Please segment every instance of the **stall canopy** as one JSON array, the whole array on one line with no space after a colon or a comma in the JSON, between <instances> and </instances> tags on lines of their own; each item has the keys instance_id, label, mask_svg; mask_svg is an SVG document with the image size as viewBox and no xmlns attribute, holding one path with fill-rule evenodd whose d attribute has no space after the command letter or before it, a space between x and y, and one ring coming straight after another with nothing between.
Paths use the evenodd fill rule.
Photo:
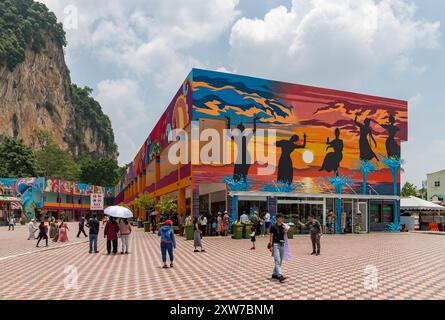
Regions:
<instances>
[{"instance_id":1,"label":"stall canopy","mask_svg":"<svg viewBox=\"0 0 445 320\"><path fill-rule=\"evenodd\" d=\"M445 207L423 199L412 196L404 198L401 198L401 202L400 204L401 210L414 211L445 211Z\"/></svg>"}]
</instances>

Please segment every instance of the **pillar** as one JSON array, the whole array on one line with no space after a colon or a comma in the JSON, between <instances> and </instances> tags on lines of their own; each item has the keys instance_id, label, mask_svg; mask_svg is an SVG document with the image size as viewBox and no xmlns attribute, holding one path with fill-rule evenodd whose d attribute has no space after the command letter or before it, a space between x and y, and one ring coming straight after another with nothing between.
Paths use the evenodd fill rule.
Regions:
<instances>
[{"instance_id":1,"label":"pillar","mask_svg":"<svg viewBox=\"0 0 445 320\"><path fill-rule=\"evenodd\" d=\"M180 216L185 216L186 214L186 189L184 188L180 188L178 191L178 212Z\"/></svg>"},{"instance_id":2,"label":"pillar","mask_svg":"<svg viewBox=\"0 0 445 320\"><path fill-rule=\"evenodd\" d=\"M277 198L275 197L267 197L267 208L269 213L271 217L271 224L273 224L276 222L277 208Z\"/></svg>"},{"instance_id":3,"label":"pillar","mask_svg":"<svg viewBox=\"0 0 445 320\"><path fill-rule=\"evenodd\" d=\"M198 219L199 217L199 185L195 184L192 184L191 191L192 189L192 194L191 199L192 203L191 204L191 214L193 219Z\"/></svg>"}]
</instances>

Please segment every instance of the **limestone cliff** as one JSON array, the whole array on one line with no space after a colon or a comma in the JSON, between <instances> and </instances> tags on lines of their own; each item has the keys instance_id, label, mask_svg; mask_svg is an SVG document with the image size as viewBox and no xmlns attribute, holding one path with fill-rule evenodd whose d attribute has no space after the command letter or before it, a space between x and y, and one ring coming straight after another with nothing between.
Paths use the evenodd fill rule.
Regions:
<instances>
[{"instance_id":1,"label":"limestone cliff","mask_svg":"<svg viewBox=\"0 0 445 320\"><path fill-rule=\"evenodd\" d=\"M33 147L38 147L38 141L37 136L42 129L46 129L52 133L54 140L61 148L76 156L89 154L94 158L117 158L117 150L110 121L103 113L99 104L90 96L91 92L88 88L83 89L71 84L68 68L65 63L63 44L55 39L49 31L41 30L39 34L39 47L37 51L33 43L28 44L21 54L15 54L11 45L8 49L8 38L0 36L8 51L4 51L3 59L0 50L0 139L5 136L20 138L27 144ZM22 59L12 60L14 64L8 63L5 57L10 57L13 53ZM12 28L6 36L12 37L16 31ZM25 4L36 5L26 0Z\"/></svg>"}]
</instances>

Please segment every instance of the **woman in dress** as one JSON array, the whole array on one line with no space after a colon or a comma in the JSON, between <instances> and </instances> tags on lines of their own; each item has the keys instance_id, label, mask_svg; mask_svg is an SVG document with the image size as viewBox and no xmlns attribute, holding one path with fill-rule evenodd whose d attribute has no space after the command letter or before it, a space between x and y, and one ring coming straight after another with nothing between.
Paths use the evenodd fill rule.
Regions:
<instances>
[{"instance_id":1,"label":"woman in dress","mask_svg":"<svg viewBox=\"0 0 445 320\"><path fill-rule=\"evenodd\" d=\"M371 119L367 118L365 119L363 124L358 122L358 116L356 115L354 122L359 127L360 131L359 145L360 151L360 159L366 161L370 161L375 158L378 162L379 160L377 156L371 148L370 141L372 141L375 147L377 147L377 143L373 136L372 131L370 125Z\"/></svg>"},{"instance_id":2,"label":"woman in dress","mask_svg":"<svg viewBox=\"0 0 445 320\"><path fill-rule=\"evenodd\" d=\"M389 115L389 123L387 124L382 124L381 127L388 131L388 137L386 141L386 146L387 154L388 158L396 158L400 159L400 148L399 144L395 141L395 136L399 130L399 129L395 124L395 119L393 115Z\"/></svg>"},{"instance_id":3,"label":"woman in dress","mask_svg":"<svg viewBox=\"0 0 445 320\"><path fill-rule=\"evenodd\" d=\"M69 229L66 222L62 219L62 221L60 225L59 226L59 234L58 241L63 242L67 242L68 240L68 233Z\"/></svg>"},{"instance_id":4,"label":"woman in dress","mask_svg":"<svg viewBox=\"0 0 445 320\"><path fill-rule=\"evenodd\" d=\"M194 224L194 229L195 227L194 234L194 252L199 252L198 247L199 247L201 252L205 252L205 251L202 246L201 234L202 232L200 228L199 221L199 219L195 219Z\"/></svg>"},{"instance_id":5,"label":"woman in dress","mask_svg":"<svg viewBox=\"0 0 445 320\"><path fill-rule=\"evenodd\" d=\"M331 148L334 150L326 155L321 168L319 171L325 171L330 172L334 171L336 177L338 174L338 169L341 162L343 158L343 140L340 139L340 132L339 128L335 128L335 139L331 141L327 137L327 145L326 152Z\"/></svg>"},{"instance_id":6,"label":"woman in dress","mask_svg":"<svg viewBox=\"0 0 445 320\"><path fill-rule=\"evenodd\" d=\"M221 215L223 214L220 212L218 212L217 221L217 226L216 233L219 237L222 233L222 230L223 226L222 228L223 221Z\"/></svg>"},{"instance_id":7,"label":"woman in dress","mask_svg":"<svg viewBox=\"0 0 445 320\"><path fill-rule=\"evenodd\" d=\"M50 222L49 237L52 239L54 239L58 233L58 227L54 217L52 217Z\"/></svg>"},{"instance_id":8,"label":"woman in dress","mask_svg":"<svg viewBox=\"0 0 445 320\"><path fill-rule=\"evenodd\" d=\"M291 157L291 153L297 149L302 149L306 148L306 141L307 137L304 133L304 140L303 145L295 145L299 140L299 136L297 135L292 136L289 140L282 140L277 142L276 145L277 147L281 148L281 156L279 160L278 169L278 174L277 181L287 184L293 184L293 163Z\"/></svg>"}]
</instances>

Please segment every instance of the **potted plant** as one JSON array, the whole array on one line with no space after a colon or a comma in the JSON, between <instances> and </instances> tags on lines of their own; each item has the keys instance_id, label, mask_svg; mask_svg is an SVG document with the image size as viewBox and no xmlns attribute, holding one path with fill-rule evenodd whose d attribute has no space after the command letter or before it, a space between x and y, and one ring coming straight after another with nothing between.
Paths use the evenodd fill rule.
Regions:
<instances>
[{"instance_id":1,"label":"potted plant","mask_svg":"<svg viewBox=\"0 0 445 320\"><path fill-rule=\"evenodd\" d=\"M243 222L244 227L243 232L243 238L245 239L249 239L250 237L251 232L251 228L252 224L250 220Z\"/></svg>"},{"instance_id":2,"label":"potted plant","mask_svg":"<svg viewBox=\"0 0 445 320\"><path fill-rule=\"evenodd\" d=\"M233 235L232 236L233 239L242 239L243 237L243 231L244 225L238 221L236 221L236 222L232 224L233 231L232 232Z\"/></svg>"}]
</instances>

